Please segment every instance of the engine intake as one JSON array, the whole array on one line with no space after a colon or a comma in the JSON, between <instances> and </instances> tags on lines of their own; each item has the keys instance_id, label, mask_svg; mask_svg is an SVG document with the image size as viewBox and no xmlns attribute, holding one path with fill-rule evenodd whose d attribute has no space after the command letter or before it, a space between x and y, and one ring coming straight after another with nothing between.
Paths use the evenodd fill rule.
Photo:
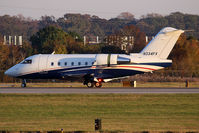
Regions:
<instances>
[{"instance_id":1,"label":"engine intake","mask_svg":"<svg viewBox=\"0 0 199 133\"><path fill-rule=\"evenodd\" d=\"M117 64L129 64L130 63L130 59L128 58L118 56L117 60Z\"/></svg>"},{"instance_id":2,"label":"engine intake","mask_svg":"<svg viewBox=\"0 0 199 133\"><path fill-rule=\"evenodd\" d=\"M114 54L98 54L96 57L96 61L95 65L98 65L96 66L101 65L108 65L106 66L110 67L110 65L123 64L129 64L130 62L130 58L122 57L120 55Z\"/></svg>"}]
</instances>

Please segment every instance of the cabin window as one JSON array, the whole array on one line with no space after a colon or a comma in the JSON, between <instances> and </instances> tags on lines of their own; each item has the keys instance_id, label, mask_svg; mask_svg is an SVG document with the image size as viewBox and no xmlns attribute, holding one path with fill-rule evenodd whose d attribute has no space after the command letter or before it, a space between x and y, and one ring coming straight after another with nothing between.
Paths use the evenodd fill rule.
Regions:
<instances>
[{"instance_id":1,"label":"cabin window","mask_svg":"<svg viewBox=\"0 0 199 133\"><path fill-rule=\"evenodd\" d=\"M71 62L71 65L74 66L74 62Z\"/></svg>"},{"instance_id":2,"label":"cabin window","mask_svg":"<svg viewBox=\"0 0 199 133\"><path fill-rule=\"evenodd\" d=\"M60 64L62 63L58 62L58 66L62 65Z\"/></svg>"},{"instance_id":3,"label":"cabin window","mask_svg":"<svg viewBox=\"0 0 199 133\"><path fill-rule=\"evenodd\" d=\"M78 62L79 67L81 64L81 62Z\"/></svg>"},{"instance_id":4,"label":"cabin window","mask_svg":"<svg viewBox=\"0 0 199 133\"><path fill-rule=\"evenodd\" d=\"M25 60L21 63L24 64L31 64L32 62L32 60L30 59L26 59L28 60Z\"/></svg>"},{"instance_id":5,"label":"cabin window","mask_svg":"<svg viewBox=\"0 0 199 133\"><path fill-rule=\"evenodd\" d=\"M88 62L85 62L86 67L88 64Z\"/></svg>"},{"instance_id":6,"label":"cabin window","mask_svg":"<svg viewBox=\"0 0 199 133\"><path fill-rule=\"evenodd\" d=\"M65 66L67 66L67 62L65 62Z\"/></svg>"},{"instance_id":7,"label":"cabin window","mask_svg":"<svg viewBox=\"0 0 199 133\"><path fill-rule=\"evenodd\" d=\"M54 64L54 62L51 62L51 66L55 65Z\"/></svg>"}]
</instances>

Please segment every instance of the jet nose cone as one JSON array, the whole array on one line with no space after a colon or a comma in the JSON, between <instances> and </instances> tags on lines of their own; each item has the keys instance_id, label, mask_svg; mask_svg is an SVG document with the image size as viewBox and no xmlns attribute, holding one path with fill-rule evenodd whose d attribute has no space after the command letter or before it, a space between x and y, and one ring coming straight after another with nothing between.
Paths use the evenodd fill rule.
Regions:
<instances>
[{"instance_id":1,"label":"jet nose cone","mask_svg":"<svg viewBox=\"0 0 199 133\"><path fill-rule=\"evenodd\" d=\"M13 78L14 74L14 73L12 69L11 68L7 70L4 72L5 75L12 76Z\"/></svg>"},{"instance_id":2,"label":"jet nose cone","mask_svg":"<svg viewBox=\"0 0 199 133\"><path fill-rule=\"evenodd\" d=\"M6 75L11 76L11 74L10 69L7 70L3 73Z\"/></svg>"},{"instance_id":3,"label":"jet nose cone","mask_svg":"<svg viewBox=\"0 0 199 133\"><path fill-rule=\"evenodd\" d=\"M6 70L4 73L4 75L8 75L8 71Z\"/></svg>"}]
</instances>

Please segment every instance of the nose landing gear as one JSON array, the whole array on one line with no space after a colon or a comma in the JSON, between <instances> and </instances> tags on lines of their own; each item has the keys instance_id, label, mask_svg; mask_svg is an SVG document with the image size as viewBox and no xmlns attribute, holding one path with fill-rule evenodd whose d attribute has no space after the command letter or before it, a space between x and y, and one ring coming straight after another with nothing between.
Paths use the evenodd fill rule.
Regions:
<instances>
[{"instance_id":1,"label":"nose landing gear","mask_svg":"<svg viewBox=\"0 0 199 133\"><path fill-rule=\"evenodd\" d=\"M21 87L24 88L26 87L26 79L22 79L22 82Z\"/></svg>"}]
</instances>

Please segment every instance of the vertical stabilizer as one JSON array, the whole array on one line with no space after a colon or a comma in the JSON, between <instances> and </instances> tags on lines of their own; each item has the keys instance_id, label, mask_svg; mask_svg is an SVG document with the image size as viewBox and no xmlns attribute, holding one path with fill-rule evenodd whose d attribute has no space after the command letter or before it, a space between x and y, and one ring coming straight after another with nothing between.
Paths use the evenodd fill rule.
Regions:
<instances>
[{"instance_id":1,"label":"vertical stabilizer","mask_svg":"<svg viewBox=\"0 0 199 133\"><path fill-rule=\"evenodd\" d=\"M149 44L139 53L142 54L144 56L152 57L156 57L162 59L167 59L176 42L181 34L181 33L185 32L183 30L179 30L174 28L169 27L165 27L167 28L164 28L156 35L154 39L149 42Z\"/></svg>"}]
</instances>

